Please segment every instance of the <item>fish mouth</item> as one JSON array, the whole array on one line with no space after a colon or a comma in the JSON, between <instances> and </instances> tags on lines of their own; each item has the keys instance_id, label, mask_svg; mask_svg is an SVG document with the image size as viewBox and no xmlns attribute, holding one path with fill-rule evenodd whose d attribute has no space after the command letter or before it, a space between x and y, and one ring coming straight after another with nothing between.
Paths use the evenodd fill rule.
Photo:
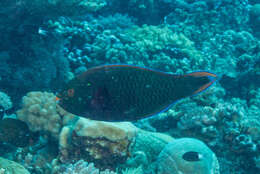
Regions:
<instances>
[{"instance_id":1,"label":"fish mouth","mask_svg":"<svg viewBox=\"0 0 260 174\"><path fill-rule=\"evenodd\" d=\"M195 94L197 94L207 90L208 89L218 80L218 76L214 74L214 76L210 75L205 76L208 80L209 82L198 88L194 93Z\"/></svg>"},{"instance_id":2,"label":"fish mouth","mask_svg":"<svg viewBox=\"0 0 260 174\"><path fill-rule=\"evenodd\" d=\"M210 82L208 83L213 83L217 81L218 79L219 81L219 77L218 76L214 74L214 76L212 75L208 75L207 77Z\"/></svg>"},{"instance_id":3,"label":"fish mouth","mask_svg":"<svg viewBox=\"0 0 260 174\"><path fill-rule=\"evenodd\" d=\"M57 96L55 98L56 103L57 102L58 102L62 99Z\"/></svg>"}]
</instances>

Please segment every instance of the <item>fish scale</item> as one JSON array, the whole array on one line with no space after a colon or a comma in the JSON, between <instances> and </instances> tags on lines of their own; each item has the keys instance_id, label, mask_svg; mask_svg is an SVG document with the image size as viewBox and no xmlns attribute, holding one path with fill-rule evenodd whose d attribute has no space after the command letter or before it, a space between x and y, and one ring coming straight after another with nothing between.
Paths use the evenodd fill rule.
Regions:
<instances>
[{"instance_id":1,"label":"fish scale","mask_svg":"<svg viewBox=\"0 0 260 174\"><path fill-rule=\"evenodd\" d=\"M198 93L203 91L210 86L217 80L217 76L214 74L206 72L196 72L183 75L177 75L140 67L128 65L105 65L90 69L74 79L70 81L62 92L58 94L59 101L59 105L69 112L95 120L116 121L131 121L147 117L158 113L166 109L178 100ZM73 91L73 94L68 95L69 91Z\"/></svg>"}]
</instances>

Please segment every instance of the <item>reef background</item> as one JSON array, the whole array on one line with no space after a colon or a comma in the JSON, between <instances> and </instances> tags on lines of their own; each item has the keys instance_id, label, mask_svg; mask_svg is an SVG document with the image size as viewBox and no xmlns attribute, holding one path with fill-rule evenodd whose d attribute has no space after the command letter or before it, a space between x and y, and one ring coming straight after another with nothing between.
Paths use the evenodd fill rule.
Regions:
<instances>
[{"instance_id":1,"label":"reef background","mask_svg":"<svg viewBox=\"0 0 260 174\"><path fill-rule=\"evenodd\" d=\"M137 121L134 125L144 130L163 133L175 138L188 137L196 138L206 143L216 155L219 161L221 174L255 174L260 172L260 35L260 0L120 0L14 0L0 0L0 107L2 116L6 117L10 116L16 118L16 111L24 107L22 97L33 91L45 91L55 93L60 90L65 83L76 75L96 65L122 63L149 67L163 71L181 74L198 70L209 70L220 75L221 79L215 86L200 96L189 98L178 103L168 111L150 119ZM59 136L62 126L58 125L49 128L33 129L33 121L30 129L39 132L35 141L30 146L22 148L11 147L5 143L1 144L0 156L20 163L32 173L52 173L51 169L54 164L53 160L60 154L60 143L54 138ZM40 93L28 97L42 97ZM57 114L50 111L52 116Z\"/></svg>"}]
</instances>

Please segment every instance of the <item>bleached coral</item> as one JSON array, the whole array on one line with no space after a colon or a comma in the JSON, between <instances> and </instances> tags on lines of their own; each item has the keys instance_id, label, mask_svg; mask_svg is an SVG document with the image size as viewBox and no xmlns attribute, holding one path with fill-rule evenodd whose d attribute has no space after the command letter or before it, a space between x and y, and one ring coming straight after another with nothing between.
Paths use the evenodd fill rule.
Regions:
<instances>
[{"instance_id":1,"label":"bleached coral","mask_svg":"<svg viewBox=\"0 0 260 174\"><path fill-rule=\"evenodd\" d=\"M25 121L28 125L31 131L46 131L51 132L51 133L54 137L58 137L61 127L62 120L61 119L56 110L55 95L51 93L43 92L31 92L27 94L27 95L23 97L22 107L23 108L17 111L17 116L19 120Z\"/></svg>"}]
</instances>

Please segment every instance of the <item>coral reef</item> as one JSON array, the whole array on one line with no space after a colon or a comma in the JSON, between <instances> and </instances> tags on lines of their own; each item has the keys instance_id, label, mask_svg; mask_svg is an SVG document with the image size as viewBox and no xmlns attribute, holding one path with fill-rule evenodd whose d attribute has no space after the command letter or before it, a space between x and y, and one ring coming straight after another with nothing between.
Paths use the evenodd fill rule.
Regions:
<instances>
[{"instance_id":1,"label":"coral reef","mask_svg":"<svg viewBox=\"0 0 260 174\"><path fill-rule=\"evenodd\" d=\"M178 173L187 174L193 173L200 174L206 174L210 173L215 174L219 174L219 165L216 157L214 153L202 142L198 140L190 138L180 138L182 139L177 139L173 141L167 145L165 147L160 154L158 158L158 174L180 174Z\"/></svg>"},{"instance_id":2,"label":"coral reef","mask_svg":"<svg viewBox=\"0 0 260 174\"><path fill-rule=\"evenodd\" d=\"M150 67L168 71L181 73L189 71L193 69L209 68L209 60L203 58L202 53L195 48L194 43L187 38L183 33L175 33L167 26L155 26L147 25L139 26L131 25L130 19L124 16L115 15L106 18L104 17L97 20L90 19L86 21L73 21L69 22L55 21L49 21L49 30L68 39L68 44L64 51L73 66L73 69L77 69L81 66L91 67L91 66L109 63L124 63ZM117 22L113 22L117 19L125 22L125 26ZM108 26L107 24L109 20L115 25L111 28L111 22Z\"/></svg>"},{"instance_id":3,"label":"coral reef","mask_svg":"<svg viewBox=\"0 0 260 174\"><path fill-rule=\"evenodd\" d=\"M241 2L240 0L226 1L189 1L180 0L176 1L170 1L167 6L171 8L166 8L165 12L164 23L170 24L171 28L175 31L183 32L187 37L196 43L196 45L200 45L203 41L208 40L214 36L219 33L220 34L227 30L232 29L240 31L243 30L247 31L248 27L247 23L249 14L249 6L248 1Z\"/></svg>"},{"instance_id":4,"label":"coral reef","mask_svg":"<svg viewBox=\"0 0 260 174\"><path fill-rule=\"evenodd\" d=\"M112 130L122 130L117 124L98 123L69 114L65 113L55 106L54 95L49 93L30 93L22 100L22 108L17 112L18 118L25 121L31 130L41 134L36 143L29 143L29 147L17 148L5 143L0 144L1 148L1 156L20 163L28 169L31 173L40 174L53 172L51 162L56 157L57 166L67 165L76 170L73 166L80 156L77 152L81 152L88 165L93 161L98 168L107 162L103 160L95 160L95 156L105 156L106 161L114 152L119 159L113 169L122 166L122 172L127 168L142 168L142 172L151 174L157 164L156 157L167 143L174 139L163 134L169 134L175 138L192 137L201 140L211 148L217 156L220 164L220 173L225 174L254 174L260 172L260 124L259 120L260 100L260 83L259 0L134 0L120 1L114 0L0 0L0 117L10 116L20 106L21 98L29 91L40 91L57 92L70 77L97 65L104 64L123 63L149 67L179 74L197 70L208 70L218 73L221 78L217 86L209 90L199 97L195 97L179 102L168 111L150 119L138 121L134 123L138 128L129 123L123 123L135 129L134 136L121 139L117 141L104 130L97 131L96 137L89 138L90 134L80 130L87 130L100 124ZM71 161L64 160L67 152L71 156ZM100 132L106 134L104 143ZM0 167L0 173L4 173L5 169ZM11 97L12 103L5 94ZM39 142L45 139L43 145ZM131 169L124 171L132 173ZM123 150L122 154L117 150ZM122 128L124 133L128 132ZM110 147L115 145L115 149Z\"/></svg>"},{"instance_id":5,"label":"coral reef","mask_svg":"<svg viewBox=\"0 0 260 174\"><path fill-rule=\"evenodd\" d=\"M7 158L16 162L22 165L31 173L39 174L52 173L53 169L51 164L52 160L56 158L58 154L58 145L56 142L47 140L49 139L46 138L48 137L40 136L38 140L34 142L33 143L32 145L22 148L18 148L12 153L6 156Z\"/></svg>"}]
</instances>

